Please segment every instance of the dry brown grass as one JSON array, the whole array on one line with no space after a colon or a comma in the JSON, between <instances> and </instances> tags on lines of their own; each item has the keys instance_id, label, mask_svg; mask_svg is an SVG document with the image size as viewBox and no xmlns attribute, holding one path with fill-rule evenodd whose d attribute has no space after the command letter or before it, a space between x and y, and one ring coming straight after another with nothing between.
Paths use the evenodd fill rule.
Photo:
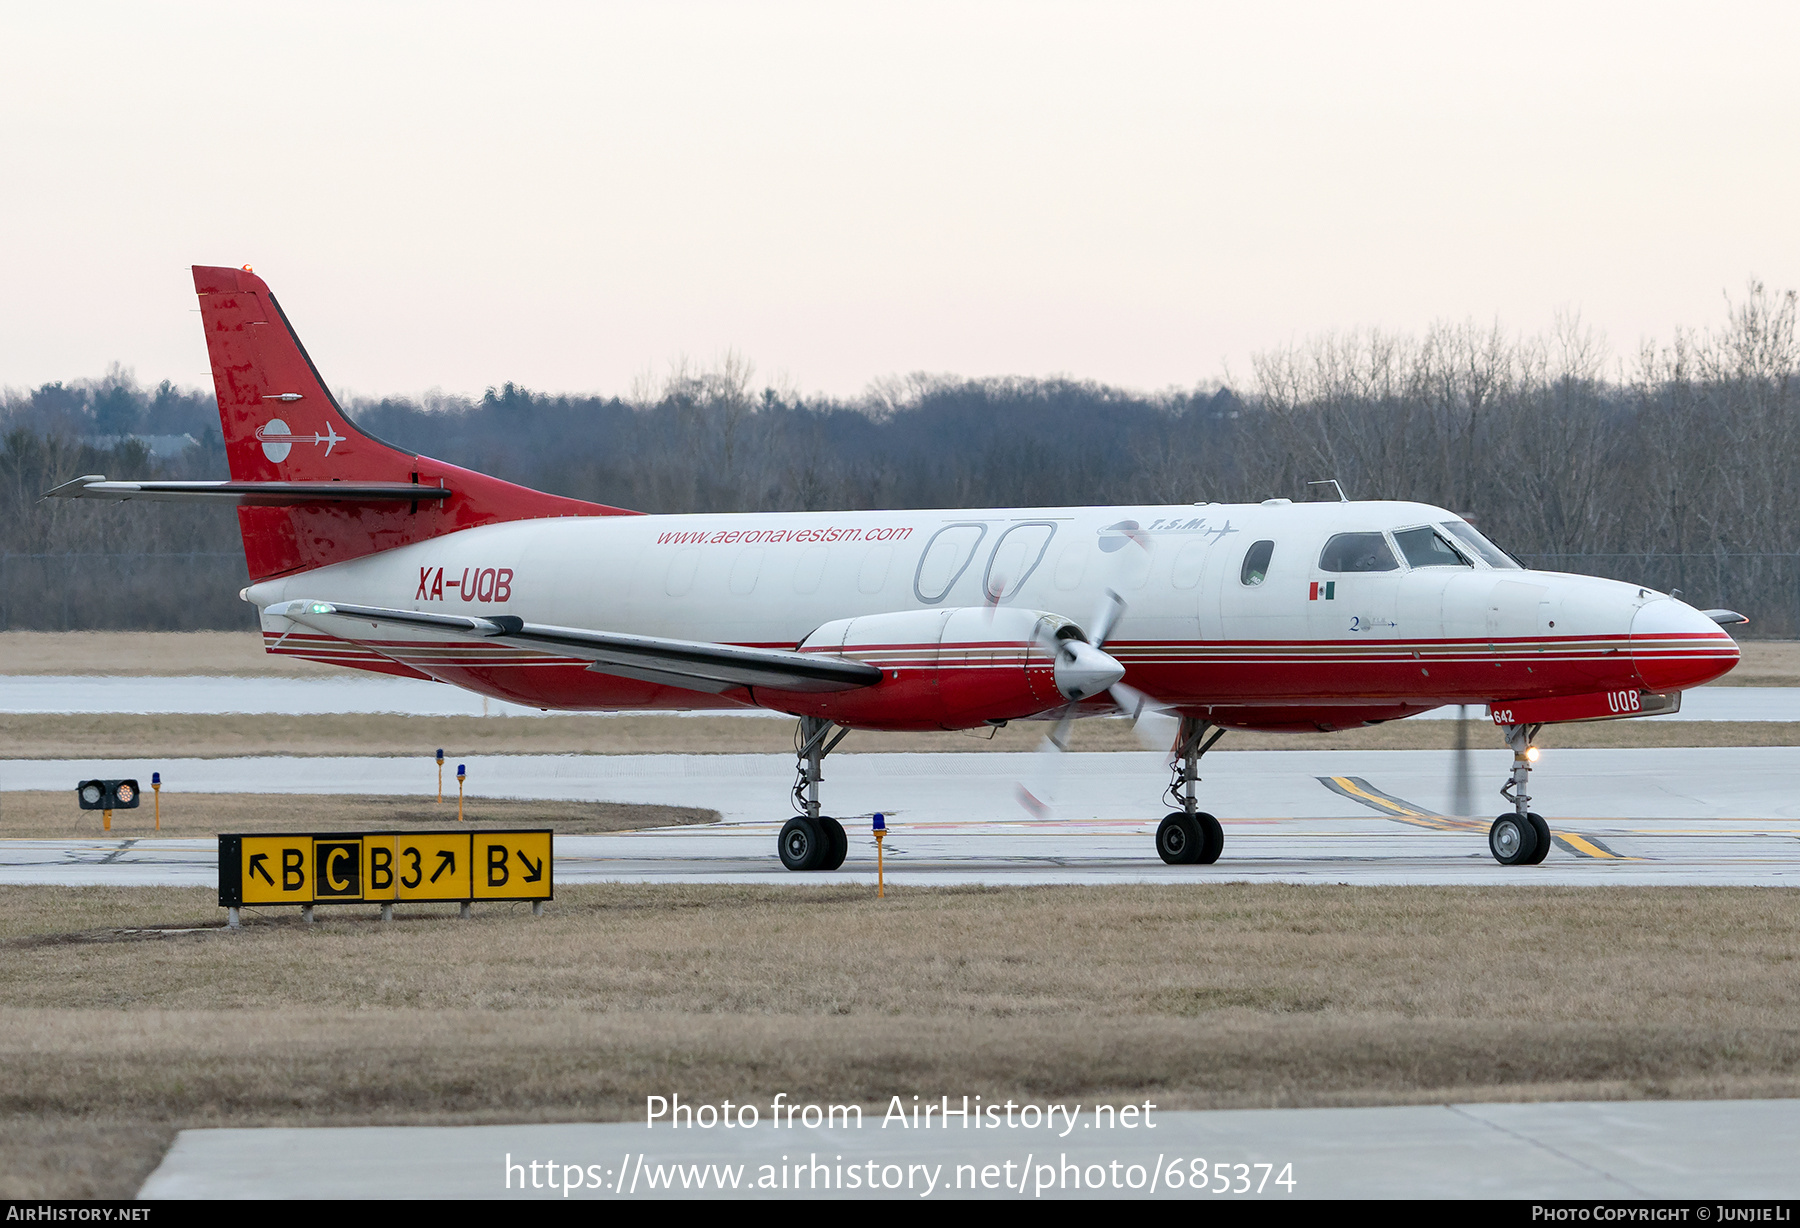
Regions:
<instances>
[{"instance_id":1,"label":"dry brown grass","mask_svg":"<svg viewBox=\"0 0 1800 1228\"><path fill-rule=\"evenodd\" d=\"M81 715L0 715L0 758L207 758L249 755L427 755L442 746L454 757L490 754L792 753L793 723L769 719L651 715L521 718L420 718L359 714L304 716ZM1547 727L1539 742L1554 747L1800 746L1800 722L1697 722L1626 720ZM1219 744L1222 750L1356 750L1449 749L1456 739L1454 722L1410 720L1332 734L1265 734L1232 732ZM842 746L842 753L1028 751L1037 748L1049 727L1042 722L1019 722L988 736L964 733L853 733ZM1070 746L1077 751L1144 750L1124 720L1093 719L1076 722ZM1499 735L1484 720L1472 722L1471 741L1476 746L1501 746Z\"/></svg>"},{"instance_id":2,"label":"dry brown grass","mask_svg":"<svg viewBox=\"0 0 1800 1228\"><path fill-rule=\"evenodd\" d=\"M149 794L139 809L114 811L110 835L115 838L192 837L231 832L398 830L454 827L458 819L454 794L441 804L427 798L399 796L182 793L165 790L159 832ZM708 809L645 804L516 799L467 798L463 820L475 828L501 826L550 827L560 834L587 834L718 821L718 812ZM0 793L0 838L98 838L106 836L100 812L79 810L72 787L67 791L23 791Z\"/></svg>"},{"instance_id":3,"label":"dry brown grass","mask_svg":"<svg viewBox=\"0 0 1800 1228\"><path fill-rule=\"evenodd\" d=\"M315 928L272 914L239 935L126 933L217 924L209 891L0 887L0 1061L0 1196L128 1194L182 1125L620 1119L640 1113L643 1095L883 1102L894 1092L1094 1101L1150 1098L1168 1108L1582 1097L1762 1095L1800 1093L1800 1024L1795 1023L1800 916L1794 893L1759 889L1362 888L1222 886L901 890L882 902L853 887L589 886L562 889L544 919L512 906L479 907L472 923L421 905L385 927L361 910L332 912ZM120 1150L97 1170L84 1156L102 1141Z\"/></svg>"},{"instance_id":4,"label":"dry brown grass","mask_svg":"<svg viewBox=\"0 0 1800 1228\"><path fill-rule=\"evenodd\" d=\"M341 668L265 653L260 632L10 632L0 632L0 674L91 674L133 676L238 675L346 676ZM1742 661L1719 685L1758 686L1800 686L1800 641L1741 640Z\"/></svg>"},{"instance_id":5,"label":"dry brown grass","mask_svg":"<svg viewBox=\"0 0 1800 1228\"><path fill-rule=\"evenodd\" d=\"M0 674L152 676L213 675L308 676L346 676L342 668L264 652L261 632L56 632L0 631Z\"/></svg>"}]
</instances>

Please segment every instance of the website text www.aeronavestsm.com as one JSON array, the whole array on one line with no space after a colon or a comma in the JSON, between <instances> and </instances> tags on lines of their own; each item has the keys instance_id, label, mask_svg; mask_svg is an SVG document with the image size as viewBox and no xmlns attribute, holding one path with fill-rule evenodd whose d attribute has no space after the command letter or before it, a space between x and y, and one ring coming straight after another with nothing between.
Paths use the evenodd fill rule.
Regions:
<instances>
[{"instance_id":1,"label":"website text www.aeronavestsm.com","mask_svg":"<svg viewBox=\"0 0 1800 1228\"><path fill-rule=\"evenodd\" d=\"M843 542L878 542L905 541L911 537L913 530L910 526L861 528L854 527L822 526L805 528L731 529L674 531L659 533L656 545L742 544L769 544L786 542L827 544Z\"/></svg>"}]
</instances>

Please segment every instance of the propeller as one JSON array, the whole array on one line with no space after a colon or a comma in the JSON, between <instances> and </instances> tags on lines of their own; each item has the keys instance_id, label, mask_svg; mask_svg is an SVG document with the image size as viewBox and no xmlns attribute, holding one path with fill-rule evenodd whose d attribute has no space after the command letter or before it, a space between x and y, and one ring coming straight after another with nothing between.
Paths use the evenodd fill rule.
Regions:
<instances>
[{"instance_id":1,"label":"propeller","mask_svg":"<svg viewBox=\"0 0 1800 1228\"><path fill-rule=\"evenodd\" d=\"M1151 749L1171 744L1179 720L1146 694L1121 682L1126 668L1102 649L1128 605L1118 592L1108 587L1083 639L1080 628L1065 627L1040 642L1054 657L1054 678L1058 691L1069 701L1040 745L1029 775L1030 783L1022 782L1016 788L1017 801L1034 817L1047 817L1051 808L1062 757L1079 704L1104 692L1132 719L1134 732Z\"/></svg>"},{"instance_id":2,"label":"propeller","mask_svg":"<svg viewBox=\"0 0 1800 1228\"><path fill-rule=\"evenodd\" d=\"M1455 817L1471 818L1475 807L1473 784L1473 757L1471 743L1471 723L1467 717L1468 705L1457 705L1455 744L1452 763L1450 797L1450 811Z\"/></svg>"}]
</instances>

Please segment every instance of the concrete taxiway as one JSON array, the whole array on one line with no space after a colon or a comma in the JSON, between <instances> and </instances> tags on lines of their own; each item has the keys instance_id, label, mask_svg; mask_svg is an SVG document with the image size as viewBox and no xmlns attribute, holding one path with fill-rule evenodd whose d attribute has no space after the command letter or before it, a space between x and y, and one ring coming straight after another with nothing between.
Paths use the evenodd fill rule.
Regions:
<instances>
[{"instance_id":1,"label":"concrete taxiway","mask_svg":"<svg viewBox=\"0 0 1800 1228\"><path fill-rule=\"evenodd\" d=\"M222 1129L184 1131L139 1192L142 1198L308 1199L313 1198L546 1198L849 1197L932 1198L1156 1197L1199 1200L1233 1198L1732 1199L1793 1198L1800 1190L1790 1142L1800 1131L1800 1100L1497 1104L1152 1113L1153 1126L1109 1127L1086 1106L1070 1106L1071 1118L1033 1129L902 1128L871 1111L859 1127L772 1127L767 1116L754 1128L648 1129L641 1123L394 1128Z\"/></svg>"},{"instance_id":2,"label":"concrete taxiway","mask_svg":"<svg viewBox=\"0 0 1800 1228\"><path fill-rule=\"evenodd\" d=\"M1166 867L1153 853L1151 834L1168 807L1157 800L1168 771L1155 753L1069 754L1048 765L1043 755L1006 753L837 755L827 760L824 797L852 834L851 859L835 874L791 875L776 861L774 835L787 816L792 759L771 755L498 756L469 763L471 794L705 806L722 812L721 825L558 839L556 881L810 882L872 879L876 866L866 816L880 809L891 824L884 857L891 881L916 884L1254 881L1471 884L1800 885L1800 747L1557 751L1541 760L1532 787L1556 837L1556 848L1541 866L1505 868L1491 861L1485 839L1489 817L1449 818L1449 755L1435 751L1218 752L1206 758L1202 802L1226 827L1226 853L1216 866ZM166 805L179 805L179 791L426 794L435 786L432 761L373 758L257 758L108 763L106 775L164 773ZM212 840L145 840L117 831L114 839L0 840L0 883L211 884L217 875ZM78 761L0 761L0 789L68 789L99 766ZM1478 797L1490 794L1510 762L1506 751L1474 752ZM1049 818L1028 815L1016 799L1021 780L1042 789L1050 770L1056 804Z\"/></svg>"},{"instance_id":3,"label":"concrete taxiway","mask_svg":"<svg viewBox=\"0 0 1800 1228\"><path fill-rule=\"evenodd\" d=\"M7 675L0 690L0 714L65 713L117 713L211 715L248 714L305 715L357 713L423 716L540 716L552 714L538 708L491 699L454 687L417 679L352 674L338 677L167 676ZM1640 719L1696 721L1800 721L1800 688L1710 686L1687 691L1678 715ZM1410 719L1454 719L1461 715L1485 720L1485 709L1445 707ZM792 720L787 715L763 709L732 709L728 713L753 719Z\"/></svg>"}]
</instances>

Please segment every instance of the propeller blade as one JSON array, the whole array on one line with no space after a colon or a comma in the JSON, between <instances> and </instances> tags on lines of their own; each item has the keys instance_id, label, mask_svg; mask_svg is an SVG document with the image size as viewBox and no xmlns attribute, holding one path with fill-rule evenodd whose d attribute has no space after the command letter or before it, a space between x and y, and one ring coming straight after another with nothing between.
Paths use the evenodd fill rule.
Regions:
<instances>
[{"instance_id":1,"label":"propeller blade","mask_svg":"<svg viewBox=\"0 0 1800 1228\"><path fill-rule=\"evenodd\" d=\"M1015 799L1034 818L1048 818L1053 811L1060 778L1063 755L1066 751L1075 706L1072 702L1064 708L1057 721L1035 752L1022 780L1015 787Z\"/></svg>"},{"instance_id":2,"label":"propeller blade","mask_svg":"<svg viewBox=\"0 0 1800 1228\"><path fill-rule=\"evenodd\" d=\"M1131 719L1133 734L1147 750L1166 750L1172 745L1180 725L1180 718L1144 693L1121 682L1114 685L1109 692L1123 714Z\"/></svg>"},{"instance_id":3,"label":"propeller blade","mask_svg":"<svg viewBox=\"0 0 1800 1228\"><path fill-rule=\"evenodd\" d=\"M1091 644L1097 648L1103 647L1119 619L1128 607L1126 602L1116 590L1108 587L1104 592L1102 602L1086 629Z\"/></svg>"},{"instance_id":4,"label":"propeller blade","mask_svg":"<svg viewBox=\"0 0 1800 1228\"><path fill-rule=\"evenodd\" d=\"M1450 795L1450 807L1452 814L1458 817L1471 817L1475 807L1473 781L1473 756L1471 744L1471 723L1467 718L1467 705L1458 705L1455 746L1453 754Z\"/></svg>"}]
</instances>

